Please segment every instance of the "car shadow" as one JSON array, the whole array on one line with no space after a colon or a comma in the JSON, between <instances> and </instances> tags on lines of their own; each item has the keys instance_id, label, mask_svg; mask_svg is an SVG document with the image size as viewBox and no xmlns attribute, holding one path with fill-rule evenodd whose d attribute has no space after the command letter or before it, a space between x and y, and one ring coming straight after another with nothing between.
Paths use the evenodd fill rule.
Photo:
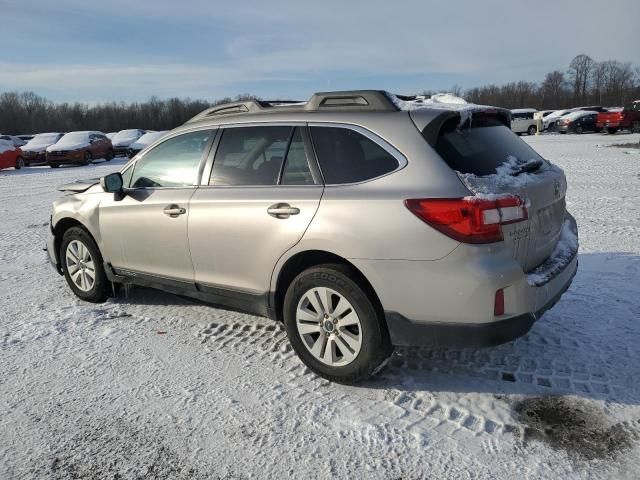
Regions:
<instances>
[{"instance_id":1,"label":"car shadow","mask_svg":"<svg viewBox=\"0 0 640 480\"><path fill-rule=\"evenodd\" d=\"M582 397L633 405L640 404L640 278L640 255L620 253L585 253L579 255L579 269L572 285L559 302L539 319L528 334L512 342L498 346L482 348L432 347L426 348L398 348L379 374L356 388L391 389L403 391L510 394L572 394ZM206 304L198 300L134 286L128 293L121 293L113 301L119 304L189 306ZM243 316L234 317L234 322L251 324L257 317ZM217 307L211 306L211 321L216 321Z\"/></svg>"}]
</instances>

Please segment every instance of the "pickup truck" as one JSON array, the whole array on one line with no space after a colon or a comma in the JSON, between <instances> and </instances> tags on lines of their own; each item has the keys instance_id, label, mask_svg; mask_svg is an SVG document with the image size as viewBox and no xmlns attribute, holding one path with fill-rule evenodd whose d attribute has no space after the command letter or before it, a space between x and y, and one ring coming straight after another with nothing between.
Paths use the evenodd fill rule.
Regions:
<instances>
[{"instance_id":1,"label":"pickup truck","mask_svg":"<svg viewBox=\"0 0 640 480\"><path fill-rule=\"evenodd\" d=\"M630 130L634 133L640 133L640 100L637 100L625 106L622 111L612 112L603 112L598 114L596 126L599 128L604 129L610 134L615 134L618 130L625 129Z\"/></svg>"}]
</instances>

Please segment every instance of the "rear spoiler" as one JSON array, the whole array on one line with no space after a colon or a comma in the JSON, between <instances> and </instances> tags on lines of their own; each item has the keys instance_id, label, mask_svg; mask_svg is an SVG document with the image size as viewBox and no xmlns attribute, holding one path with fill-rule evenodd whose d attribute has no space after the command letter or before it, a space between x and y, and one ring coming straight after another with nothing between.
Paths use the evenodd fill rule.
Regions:
<instances>
[{"instance_id":1,"label":"rear spoiler","mask_svg":"<svg viewBox=\"0 0 640 480\"><path fill-rule=\"evenodd\" d=\"M99 178L93 178L95 179L78 180L74 182L62 185L63 186L58 187L58 191L68 192L81 193L86 191L94 185L98 184L100 180Z\"/></svg>"},{"instance_id":2,"label":"rear spoiler","mask_svg":"<svg viewBox=\"0 0 640 480\"><path fill-rule=\"evenodd\" d=\"M467 126L471 126L474 116L494 116L509 129L511 125L511 113L509 110L495 107L490 107L475 105L469 105L469 107L461 110L450 110L431 108L421 108L409 111L412 120L429 144L434 147L436 143L442 127L447 123L455 119L461 128Z\"/></svg>"}]
</instances>

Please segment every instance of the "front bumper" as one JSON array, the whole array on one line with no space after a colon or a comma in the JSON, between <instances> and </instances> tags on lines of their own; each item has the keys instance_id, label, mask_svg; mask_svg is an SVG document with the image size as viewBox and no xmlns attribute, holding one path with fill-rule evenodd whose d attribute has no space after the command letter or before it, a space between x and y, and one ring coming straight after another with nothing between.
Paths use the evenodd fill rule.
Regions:
<instances>
[{"instance_id":1,"label":"front bumper","mask_svg":"<svg viewBox=\"0 0 640 480\"><path fill-rule=\"evenodd\" d=\"M574 219L568 213L565 219L567 231L563 228L563 238L573 234L576 240L574 249L556 254L529 274L525 273L506 248L499 245L473 246L463 244L444 258L435 261L369 260L351 260L370 282L378 295L385 311L386 320L392 343L399 346L449 345L462 346L489 346L511 341L527 333L537 319L555 304L569 287L577 271L577 227ZM493 301L495 292L500 289L504 291L505 315L495 316Z\"/></svg>"}]
</instances>

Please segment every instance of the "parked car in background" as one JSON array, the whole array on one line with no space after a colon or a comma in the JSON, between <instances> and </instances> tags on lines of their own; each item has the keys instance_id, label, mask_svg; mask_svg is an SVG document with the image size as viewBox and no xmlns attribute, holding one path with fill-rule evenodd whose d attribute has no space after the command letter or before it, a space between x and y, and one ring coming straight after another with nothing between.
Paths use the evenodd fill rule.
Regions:
<instances>
[{"instance_id":1,"label":"parked car in background","mask_svg":"<svg viewBox=\"0 0 640 480\"><path fill-rule=\"evenodd\" d=\"M17 136L7 135L0 135L0 140L4 140L12 142L13 146L20 147L26 144L26 142Z\"/></svg>"},{"instance_id":2,"label":"parked car in background","mask_svg":"<svg viewBox=\"0 0 640 480\"><path fill-rule=\"evenodd\" d=\"M145 131L140 129L130 129L119 131L111 140L113 146L114 156L125 156L127 152L127 148L133 143L137 140L143 135L144 135Z\"/></svg>"},{"instance_id":3,"label":"parked car in background","mask_svg":"<svg viewBox=\"0 0 640 480\"><path fill-rule=\"evenodd\" d=\"M64 135L63 133L42 133L36 135L21 148L22 149L25 166L28 166L38 164L46 164L46 148L58 142Z\"/></svg>"},{"instance_id":4,"label":"parked car in background","mask_svg":"<svg viewBox=\"0 0 640 480\"><path fill-rule=\"evenodd\" d=\"M330 380L348 383L361 380L378 371L394 347L442 344L495 346L523 335L568 289L577 270L578 233L576 223L565 207L567 184L563 170L547 161L509 129L509 110L457 104L452 109L432 108L409 97L398 98L382 91L318 92L308 102L294 105L253 100L211 107L139 154L122 169L95 182L79 182L60 188L69 193L54 202L47 242L48 255L57 272L64 276L71 291L82 300L102 303L115 292L112 283L146 285L283 321L291 346L310 370Z\"/></svg>"},{"instance_id":5,"label":"parked car in background","mask_svg":"<svg viewBox=\"0 0 640 480\"><path fill-rule=\"evenodd\" d=\"M13 142L10 140L0 138L0 169L9 168L21 169L24 165L24 161L20 147L15 146Z\"/></svg>"},{"instance_id":6,"label":"parked car in background","mask_svg":"<svg viewBox=\"0 0 640 480\"><path fill-rule=\"evenodd\" d=\"M147 132L127 148L127 157L132 158L145 148L168 133L170 131L159 131L157 132Z\"/></svg>"},{"instance_id":7,"label":"parked car in background","mask_svg":"<svg viewBox=\"0 0 640 480\"><path fill-rule=\"evenodd\" d=\"M555 131L556 121L564 115L573 111L573 109L564 109L562 110L558 110L554 111L546 116L543 120L543 129L549 131Z\"/></svg>"},{"instance_id":8,"label":"parked car in background","mask_svg":"<svg viewBox=\"0 0 640 480\"><path fill-rule=\"evenodd\" d=\"M597 124L598 128L605 129L608 133L613 134L622 129L630 130L634 133L640 133L640 100L637 100L623 107L622 111L608 112L599 113L598 115Z\"/></svg>"},{"instance_id":9,"label":"parked car in background","mask_svg":"<svg viewBox=\"0 0 640 480\"><path fill-rule=\"evenodd\" d=\"M110 132L106 134L106 137L111 140L113 139L113 137L119 132Z\"/></svg>"},{"instance_id":10,"label":"parked car in background","mask_svg":"<svg viewBox=\"0 0 640 480\"><path fill-rule=\"evenodd\" d=\"M31 134L20 134L22 135L17 135L17 137L26 142L30 141L35 135Z\"/></svg>"},{"instance_id":11,"label":"parked car in background","mask_svg":"<svg viewBox=\"0 0 640 480\"><path fill-rule=\"evenodd\" d=\"M532 108L526 108L522 109L515 109L511 110L511 127L512 131L518 134L526 133L529 135L534 135L537 131L537 125L534 117L536 110Z\"/></svg>"},{"instance_id":12,"label":"parked car in background","mask_svg":"<svg viewBox=\"0 0 640 480\"><path fill-rule=\"evenodd\" d=\"M94 159L103 158L108 161L113 158L113 150L111 142L102 132L94 131L78 131L65 134L58 142L46 148L46 160L50 167L56 168L63 164L78 164L85 165L92 162Z\"/></svg>"},{"instance_id":13,"label":"parked car in background","mask_svg":"<svg viewBox=\"0 0 640 480\"><path fill-rule=\"evenodd\" d=\"M567 114L561 117L556 123L556 131L563 134L566 133L572 133L581 134L587 132L597 132L601 131L601 128L597 127L596 123L598 115L598 111L587 111L579 110Z\"/></svg>"}]
</instances>

